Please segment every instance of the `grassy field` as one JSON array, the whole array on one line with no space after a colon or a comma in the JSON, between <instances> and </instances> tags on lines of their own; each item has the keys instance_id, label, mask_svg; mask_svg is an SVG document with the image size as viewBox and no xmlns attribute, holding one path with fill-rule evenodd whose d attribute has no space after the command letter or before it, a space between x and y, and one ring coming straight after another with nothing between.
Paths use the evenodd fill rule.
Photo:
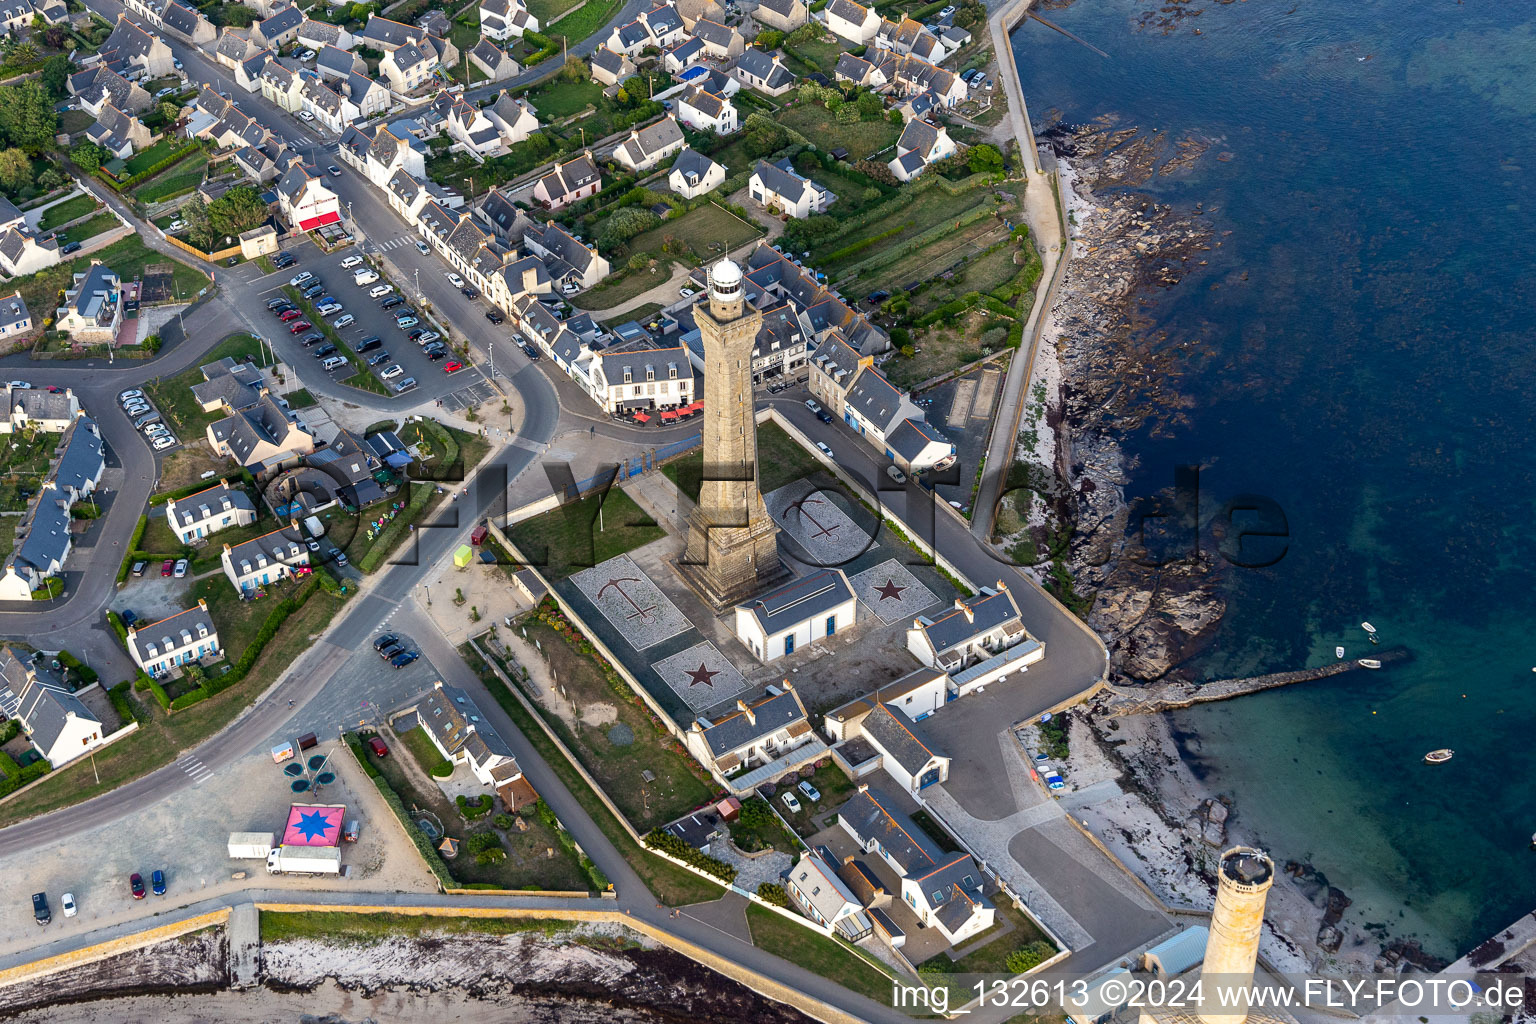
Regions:
<instances>
[{"instance_id":1,"label":"grassy field","mask_svg":"<svg viewBox=\"0 0 1536 1024\"><path fill-rule=\"evenodd\" d=\"M112 213L107 210L66 230L70 240L84 242L121 226L121 221Z\"/></svg>"},{"instance_id":2,"label":"grassy field","mask_svg":"<svg viewBox=\"0 0 1536 1024\"><path fill-rule=\"evenodd\" d=\"M910 358L895 352L882 367L885 377L898 387L909 388L984 357L983 346L990 346L995 351L1006 345L1008 321L979 310L973 310L963 315L954 325L936 325L923 332L914 345L914 353ZM1006 368L1007 362L999 362L999 368Z\"/></svg>"},{"instance_id":3,"label":"grassy field","mask_svg":"<svg viewBox=\"0 0 1536 1024\"><path fill-rule=\"evenodd\" d=\"M645 514L620 487L609 488L604 501L595 495L559 507L541 515L516 524L509 530L511 540L552 580L559 580L591 566L665 536L665 531ZM598 520L600 509L602 513L601 529Z\"/></svg>"},{"instance_id":4,"label":"grassy field","mask_svg":"<svg viewBox=\"0 0 1536 1024\"><path fill-rule=\"evenodd\" d=\"M72 135L78 132L83 132L95 123L95 118L87 112L82 110L68 110L60 113L59 122L59 132Z\"/></svg>"},{"instance_id":5,"label":"grassy field","mask_svg":"<svg viewBox=\"0 0 1536 1024\"><path fill-rule=\"evenodd\" d=\"M657 255L654 268L635 271L622 270L610 276L597 286L574 297L570 302L578 308L590 310L606 310L632 300L649 290L667 281L674 261L670 258Z\"/></svg>"},{"instance_id":6,"label":"grassy field","mask_svg":"<svg viewBox=\"0 0 1536 1024\"><path fill-rule=\"evenodd\" d=\"M151 699L139 698L149 714L136 733L97 752L93 759L84 759L50 774L45 782L0 805L0 826L88 800L169 763L183 752L207 739L238 715L258 692L284 673L295 658L313 645L313 640L339 613L344 602L316 590L302 608L287 619L279 635L269 642L242 682L170 717ZM223 621L216 619L221 631L221 644L232 647L223 631ZM225 591L234 594L227 580L220 580Z\"/></svg>"},{"instance_id":7,"label":"grassy field","mask_svg":"<svg viewBox=\"0 0 1536 1024\"><path fill-rule=\"evenodd\" d=\"M146 247L138 235L130 235L94 253L61 263L26 277L14 279L6 285L7 291L18 287L27 306L34 310L55 308L56 293L71 284L73 273L86 271L92 260L98 260L111 267L125 281L142 276L144 265L170 262L173 267L175 291L184 300L189 300L208 283L208 277L198 270Z\"/></svg>"},{"instance_id":8,"label":"grassy field","mask_svg":"<svg viewBox=\"0 0 1536 1024\"><path fill-rule=\"evenodd\" d=\"M307 408L317 404L312 394L306 389L300 388L283 396L293 410L298 410Z\"/></svg>"},{"instance_id":9,"label":"grassy field","mask_svg":"<svg viewBox=\"0 0 1536 1024\"><path fill-rule=\"evenodd\" d=\"M839 268L868 258L888 246L901 246L903 238L910 238L947 221L952 221L982 201L982 193L966 193L952 197L938 188L930 188L913 201L902 195L887 201L883 209L890 215L875 217L872 222L826 240L811 249L814 265L834 277ZM881 240L877 245L835 260L829 254L861 241L881 235L899 226L903 228L901 233Z\"/></svg>"},{"instance_id":10,"label":"grassy field","mask_svg":"<svg viewBox=\"0 0 1536 1024\"><path fill-rule=\"evenodd\" d=\"M570 762L566 759L522 703L467 644L460 651L469 667L476 672L531 746L535 748L624 860L630 865L653 895L668 906L681 906L718 899L724 893L722 887L645 851L629 834Z\"/></svg>"},{"instance_id":11,"label":"grassy field","mask_svg":"<svg viewBox=\"0 0 1536 1024\"><path fill-rule=\"evenodd\" d=\"M25 431L10 434L6 443L0 447L0 511L24 511L29 500L19 492L24 490L35 491L40 484L42 475L46 473L53 453L59 441L59 435L37 431ZM14 522L4 523L5 532L13 532Z\"/></svg>"},{"instance_id":12,"label":"grassy field","mask_svg":"<svg viewBox=\"0 0 1536 1024\"><path fill-rule=\"evenodd\" d=\"M170 378L155 380L145 385L145 389L157 408L184 442L205 436L207 426L228 415L221 410L205 413L190 389L205 379L196 366ZM240 363L248 356L262 359L262 343L249 333L229 336L198 362L199 366L217 362L230 356Z\"/></svg>"},{"instance_id":13,"label":"grassy field","mask_svg":"<svg viewBox=\"0 0 1536 1024\"><path fill-rule=\"evenodd\" d=\"M99 204L93 195L81 194L47 209L38 223L39 230L46 232L60 225L88 214L98 208Z\"/></svg>"},{"instance_id":14,"label":"grassy field","mask_svg":"<svg viewBox=\"0 0 1536 1024\"><path fill-rule=\"evenodd\" d=\"M854 992L888 1005L894 980L883 968L878 968L847 945L806 927L797 924L762 906L751 904L747 907L747 918L754 946L838 983Z\"/></svg>"},{"instance_id":15,"label":"grassy field","mask_svg":"<svg viewBox=\"0 0 1536 1024\"><path fill-rule=\"evenodd\" d=\"M860 160L893 145L899 137L901 130L885 120L844 123L838 121L836 114L819 105L802 103L781 111L774 117L779 123L800 133L819 148L829 150L841 147L848 149L850 162Z\"/></svg>"},{"instance_id":16,"label":"grassy field","mask_svg":"<svg viewBox=\"0 0 1536 1024\"><path fill-rule=\"evenodd\" d=\"M475 934L502 935L535 932L550 936L560 934L570 928L569 922L524 918L461 917L439 917L331 911L300 913L262 912L260 919L260 934L263 944L304 939L319 939L342 944L374 944L383 939L397 935L415 937L450 934Z\"/></svg>"},{"instance_id":17,"label":"grassy field","mask_svg":"<svg viewBox=\"0 0 1536 1024\"><path fill-rule=\"evenodd\" d=\"M545 23L544 34L554 38L564 37L569 45L579 42L598 32L623 7L623 0L589 0L583 7L551 24Z\"/></svg>"},{"instance_id":18,"label":"grassy field","mask_svg":"<svg viewBox=\"0 0 1536 1024\"><path fill-rule=\"evenodd\" d=\"M540 26L547 27L551 25L562 17L580 2L580 0L529 0L527 6L529 13L538 19Z\"/></svg>"},{"instance_id":19,"label":"grassy field","mask_svg":"<svg viewBox=\"0 0 1536 1024\"><path fill-rule=\"evenodd\" d=\"M397 734L402 744L408 749L423 773L430 776L436 774L440 777L445 778L452 774L452 764L442 755L423 728L413 728Z\"/></svg>"},{"instance_id":20,"label":"grassy field","mask_svg":"<svg viewBox=\"0 0 1536 1024\"><path fill-rule=\"evenodd\" d=\"M523 625L530 641L537 641L579 718L575 727L550 712L543 716L632 824L642 834L705 803L713 789L700 778L691 759L678 748L674 739L652 722L650 713L621 681L610 679L597 655L584 655L573 649L550 625L531 619ZM614 709L616 719L590 726L579 717L583 709ZM630 734L615 742L614 729L621 725ZM641 779L646 769L655 774L655 781L648 784Z\"/></svg>"},{"instance_id":21,"label":"grassy field","mask_svg":"<svg viewBox=\"0 0 1536 1024\"><path fill-rule=\"evenodd\" d=\"M186 145L185 140L165 137L148 148L137 153L125 162L125 175L132 176L145 172L161 161L169 157L180 147Z\"/></svg>"},{"instance_id":22,"label":"grassy field","mask_svg":"<svg viewBox=\"0 0 1536 1024\"><path fill-rule=\"evenodd\" d=\"M590 80L576 82L556 82L530 93L527 98L539 114L541 121L551 121L563 119L599 102L602 96L602 84Z\"/></svg>"},{"instance_id":23,"label":"grassy field","mask_svg":"<svg viewBox=\"0 0 1536 1024\"><path fill-rule=\"evenodd\" d=\"M757 432L759 489L764 494L812 474L821 468L819 463L777 424L771 422L758 425ZM703 450L695 450L664 465L661 470L689 500L697 501L703 474Z\"/></svg>"},{"instance_id":24,"label":"grassy field","mask_svg":"<svg viewBox=\"0 0 1536 1024\"><path fill-rule=\"evenodd\" d=\"M806 838L821 829L812 819L825 813L827 809L839 806L855 794L855 785L835 763L829 763L824 767L817 769L810 781L821 795L821 799L813 804L801 793L796 793L803 809L793 813L780 801L774 806L796 832Z\"/></svg>"},{"instance_id":25,"label":"grassy field","mask_svg":"<svg viewBox=\"0 0 1536 1024\"><path fill-rule=\"evenodd\" d=\"M761 236L763 232L760 226L743 220L720 206L710 203L692 210L680 217L664 221L656 227L635 237L629 244L630 251L635 253L654 252L659 254L666 239L671 236L684 243L701 260L718 257Z\"/></svg>"}]
</instances>

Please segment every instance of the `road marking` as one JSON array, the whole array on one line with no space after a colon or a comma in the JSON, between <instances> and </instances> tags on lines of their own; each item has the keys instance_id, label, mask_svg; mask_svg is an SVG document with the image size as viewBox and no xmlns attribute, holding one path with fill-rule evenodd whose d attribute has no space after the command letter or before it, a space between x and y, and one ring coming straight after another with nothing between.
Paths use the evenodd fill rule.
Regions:
<instances>
[{"instance_id":1,"label":"road marking","mask_svg":"<svg viewBox=\"0 0 1536 1024\"><path fill-rule=\"evenodd\" d=\"M213 776L214 772L210 769L199 759L191 755L187 755L177 762L178 766L192 779L195 785L199 785Z\"/></svg>"}]
</instances>

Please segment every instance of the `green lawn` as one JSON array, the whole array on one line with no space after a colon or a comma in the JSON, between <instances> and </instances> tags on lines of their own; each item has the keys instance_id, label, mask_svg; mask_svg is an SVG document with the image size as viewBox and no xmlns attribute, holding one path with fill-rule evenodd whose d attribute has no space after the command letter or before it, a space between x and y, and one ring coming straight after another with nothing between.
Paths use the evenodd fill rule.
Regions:
<instances>
[{"instance_id":1,"label":"green lawn","mask_svg":"<svg viewBox=\"0 0 1536 1024\"><path fill-rule=\"evenodd\" d=\"M894 144L902 131L885 120L844 123L837 120L836 114L819 105L802 103L780 111L774 118L781 124L800 133L819 148L829 151L839 147L848 149L850 162L863 159Z\"/></svg>"},{"instance_id":2,"label":"green lawn","mask_svg":"<svg viewBox=\"0 0 1536 1024\"><path fill-rule=\"evenodd\" d=\"M227 416L223 410L205 412L193 395L191 388L205 379L196 365L171 378L155 380L146 384L145 389L159 410L184 441L205 436L207 426ZM214 363L231 356L239 363L249 356L262 360L263 347L258 338L248 334L239 334L228 337L198 361L198 366Z\"/></svg>"},{"instance_id":3,"label":"green lawn","mask_svg":"<svg viewBox=\"0 0 1536 1024\"><path fill-rule=\"evenodd\" d=\"M820 464L786 432L775 423L769 422L757 426L759 490L766 494L782 486L810 475L821 468ZM703 474L703 450L694 450L662 466L662 471L689 500L697 501Z\"/></svg>"},{"instance_id":4,"label":"green lawn","mask_svg":"<svg viewBox=\"0 0 1536 1024\"><path fill-rule=\"evenodd\" d=\"M664 530L649 518L619 486L613 486L601 502L596 494L511 526L510 537L532 564L539 566L549 579L558 580L665 536Z\"/></svg>"},{"instance_id":5,"label":"green lawn","mask_svg":"<svg viewBox=\"0 0 1536 1024\"><path fill-rule=\"evenodd\" d=\"M125 170L127 177L145 172L161 161L169 157L179 148L186 144L184 140L165 137L148 148L137 153L125 162Z\"/></svg>"},{"instance_id":6,"label":"green lawn","mask_svg":"<svg viewBox=\"0 0 1536 1024\"><path fill-rule=\"evenodd\" d=\"M435 485L429 482L414 482L409 485L407 498L400 492L391 497L392 502L407 501L406 506L373 537L369 539L367 527L353 517L351 521L357 525L350 542L344 542L338 534L332 534L332 542L343 547L352 563L362 572L371 573L389 564L396 551L409 543L412 533L409 527L427 521L435 511L447 498L447 492L439 494ZM366 517L376 519L387 511L385 503L378 503L363 512Z\"/></svg>"},{"instance_id":7,"label":"green lawn","mask_svg":"<svg viewBox=\"0 0 1536 1024\"><path fill-rule=\"evenodd\" d=\"M800 847L762 797L755 797L743 802L741 817L728 825L732 843L745 853L753 853L772 848L796 857L799 853Z\"/></svg>"},{"instance_id":8,"label":"green lawn","mask_svg":"<svg viewBox=\"0 0 1536 1024\"><path fill-rule=\"evenodd\" d=\"M60 225L84 216L98 208L99 204L95 197L89 194L81 194L73 197L46 210L38 224L39 230L46 232Z\"/></svg>"},{"instance_id":9,"label":"green lawn","mask_svg":"<svg viewBox=\"0 0 1536 1024\"><path fill-rule=\"evenodd\" d=\"M300 388L283 396L292 409L296 410L308 408L317 404L312 394L306 389Z\"/></svg>"},{"instance_id":10,"label":"green lawn","mask_svg":"<svg viewBox=\"0 0 1536 1024\"><path fill-rule=\"evenodd\" d=\"M815 820L832 808L840 806L855 794L855 786L835 763L829 763L823 767L816 769L810 781L821 795L821 799L813 804L803 793L797 792L797 797L802 806L800 812L790 812L783 804L781 798L774 807L802 837L808 837L822 828Z\"/></svg>"},{"instance_id":11,"label":"green lawn","mask_svg":"<svg viewBox=\"0 0 1536 1024\"><path fill-rule=\"evenodd\" d=\"M142 276L144 265L169 262L174 268L175 291L185 301L190 301L208 282L208 277L199 270L146 247L138 235L130 235L94 253L61 263L26 277L14 279L6 284L7 291L18 287L28 308L51 310L56 306L56 293L71 284L73 272L85 273L93 260L98 260L110 267L125 281Z\"/></svg>"},{"instance_id":12,"label":"green lawn","mask_svg":"<svg viewBox=\"0 0 1536 1024\"><path fill-rule=\"evenodd\" d=\"M596 287L581 293L571 300L572 304L582 309L593 310L609 309L631 300L668 280L673 262L672 258L656 255L654 268L638 270L622 270L608 277Z\"/></svg>"},{"instance_id":13,"label":"green lawn","mask_svg":"<svg viewBox=\"0 0 1536 1024\"><path fill-rule=\"evenodd\" d=\"M430 776L434 775L445 778L452 774L452 765L441 753L434 744L424 728L417 727L397 734L401 741L415 759L422 772Z\"/></svg>"},{"instance_id":14,"label":"green lawn","mask_svg":"<svg viewBox=\"0 0 1536 1024\"><path fill-rule=\"evenodd\" d=\"M595 654L583 655L571 647L558 632L546 623L531 619L522 625L530 641L537 641L567 696L578 710L606 706L617 719L589 726L580 716L574 727L551 712L543 716L641 835L705 803L714 788L700 777L700 769L678 746L673 737L653 722L651 712L619 677ZM616 741L613 730L620 725L631 734ZM656 780L645 784L641 774L649 769Z\"/></svg>"},{"instance_id":15,"label":"green lawn","mask_svg":"<svg viewBox=\"0 0 1536 1024\"><path fill-rule=\"evenodd\" d=\"M793 48L793 54L812 66L830 79L839 60L847 47L841 40L833 38L825 38L817 41L799 45Z\"/></svg>"},{"instance_id":16,"label":"green lawn","mask_svg":"<svg viewBox=\"0 0 1536 1024\"><path fill-rule=\"evenodd\" d=\"M84 242L109 231L114 230L121 226L121 222L111 211L105 211L80 224L66 230L70 240Z\"/></svg>"},{"instance_id":17,"label":"green lawn","mask_svg":"<svg viewBox=\"0 0 1536 1024\"><path fill-rule=\"evenodd\" d=\"M82 110L69 110L61 112L59 119L59 132L71 135L84 131L95 123L95 118L87 112Z\"/></svg>"},{"instance_id":18,"label":"green lawn","mask_svg":"<svg viewBox=\"0 0 1536 1024\"><path fill-rule=\"evenodd\" d=\"M649 853L633 839L571 763L563 755L517 697L467 644L460 651L469 667L476 672L531 746L536 749L596 825L657 899L669 906L681 906L718 899L725 892L721 886Z\"/></svg>"},{"instance_id":19,"label":"green lawn","mask_svg":"<svg viewBox=\"0 0 1536 1024\"><path fill-rule=\"evenodd\" d=\"M445 934L478 934L501 935L535 932L553 936L569 929L571 924L562 921L524 918L448 917L421 915L332 912L301 913L263 912L260 918L260 936L263 944L314 938L333 944L372 944L396 935L415 937Z\"/></svg>"},{"instance_id":20,"label":"green lawn","mask_svg":"<svg viewBox=\"0 0 1536 1024\"><path fill-rule=\"evenodd\" d=\"M597 105L602 97L603 86L592 79L578 82L554 82L529 94L528 98L544 122L559 120L572 115L588 107Z\"/></svg>"},{"instance_id":21,"label":"green lawn","mask_svg":"<svg viewBox=\"0 0 1536 1024\"><path fill-rule=\"evenodd\" d=\"M59 440L58 435L37 431L23 431L8 435L4 444L0 446L0 511L24 511L28 506L28 499L20 493L23 489L35 492L40 485L42 476L47 472L51 458ZM13 533L18 521L8 520L3 523L3 532Z\"/></svg>"},{"instance_id":22,"label":"green lawn","mask_svg":"<svg viewBox=\"0 0 1536 1024\"><path fill-rule=\"evenodd\" d=\"M759 225L743 220L727 210L709 202L679 217L669 218L656 227L635 237L628 245L632 253L653 252L659 254L666 239L671 236L686 244L700 260L718 257L761 236L763 232Z\"/></svg>"},{"instance_id":23,"label":"green lawn","mask_svg":"<svg viewBox=\"0 0 1536 1024\"><path fill-rule=\"evenodd\" d=\"M590 0L581 8L551 24L545 23L544 34L552 38L565 37L569 45L586 39L601 29L609 20L615 16L623 5L623 0Z\"/></svg>"},{"instance_id":24,"label":"green lawn","mask_svg":"<svg viewBox=\"0 0 1536 1024\"><path fill-rule=\"evenodd\" d=\"M996 922L992 929L962 943L967 946L990 933L997 936L956 962L943 953L926 962L947 974L1011 974L1005 963L1010 954L1032 943L1041 942L1054 947L1049 938L1005 896L999 894L992 897L996 915ZM1003 922L1013 924L1013 931L1002 934Z\"/></svg>"},{"instance_id":25,"label":"green lawn","mask_svg":"<svg viewBox=\"0 0 1536 1024\"><path fill-rule=\"evenodd\" d=\"M773 911L756 904L749 904L746 914L754 946L838 983L851 991L890 1006L894 979L883 966L878 968L849 945L786 919Z\"/></svg>"},{"instance_id":26,"label":"green lawn","mask_svg":"<svg viewBox=\"0 0 1536 1024\"><path fill-rule=\"evenodd\" d=\"M562 17L581 0L529 0L527 5L529 13L537 18L541 27L547 28Z\"/></svg>"}]
</instances>

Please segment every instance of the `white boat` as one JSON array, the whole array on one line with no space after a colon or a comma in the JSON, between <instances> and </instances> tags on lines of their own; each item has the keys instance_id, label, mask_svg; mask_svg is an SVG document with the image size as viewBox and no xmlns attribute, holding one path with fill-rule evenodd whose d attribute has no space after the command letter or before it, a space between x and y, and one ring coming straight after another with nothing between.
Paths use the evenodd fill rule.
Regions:
<instances>
[{"instance_id":1,"label":"white boat","mask_svg":"<svg viewBox=\"0 0 1536 1024\"><path fill-rule=\"evenodd\" d=\"M1358 664L1361 668L1372 669L1379 669L1382 665L1381 661L1374 659L1359 659Z\"/></svg>"},{"instance_id":2,"label":"white boat","mask_svg":"<svg viewBox=\"0 0 1536 1024\"><path fill-rule=\"evenodd\" d=\"M1342 645L1335 648L1336 658L1341 659L1345 656L1345 649ZM1536 672L1536 669L1532 670Z\"/></svg>"},{"instance_id":3,"label":"white boat","mask_svg":"<svg viewBox=\"0 0 1536 1024\"><path fill-rule=\"evenodd\" d=\"M1425 763L1430 764L1441 764L1449 761L1453 755L1453 751L1448 748L1440 748L1427 753L1424 758Z\"/></svg>"},{"instance_id":4,"label":"white boat","mask_svg":"<svg viewBox=\"0 0 1536 1024\"><path fill-rule=\"evenodd\" d=\"M1361 622L1361 628L1368 633L1376 633L1377 631L1376 627L1368 621Z\"/></svg>"}]
</instances>

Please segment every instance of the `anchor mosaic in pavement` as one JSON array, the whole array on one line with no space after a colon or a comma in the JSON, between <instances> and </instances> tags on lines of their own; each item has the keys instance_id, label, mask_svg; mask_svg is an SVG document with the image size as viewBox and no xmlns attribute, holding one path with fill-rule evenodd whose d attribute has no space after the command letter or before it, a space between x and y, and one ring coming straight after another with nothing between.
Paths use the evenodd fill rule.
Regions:
<instances>
[{"instance_id":1,"label":"anchor mosaic in pavement","mask_svg":"<svg viewBox=\"0 0 1536 1024\"><path fill-rule=\"evenodd\" d=\"M887 626L903 620L911 620L922 611L936 603L938 597L925 586L896 558L892 558L850 577L849 581L856 597Z\"/></svg>"},{"instance_id":2,"label":"anchor mosaic in pavement","mask_svg":"<svg viewBox=\"0 0 1536 1024\"><path fill-rule=\"evenodd\" d=\"M691 623L628 555L620 555L573 576L571 580L623 638L638 652L654 646L691 628Z\"/></svg>"},{"instance_id":3,"label":"anchor mosaic in pavement","mask_svg":"<svg viewBox=\"0 0 1536 1024\"><path fill-rule=\"evenodd\" d=\"M792 543L791 554L810 565L830 567L843 565L871 548L872 536L846 513L840 503L848 499L798 481L776 490L765 499L770 514L781 528L782 535Z\"/></svg>"},{"instance_id":4,"label":"anchor mosaic in pavement","mask_svg":"<svg viewBox=\"0 0 1536 1024\"><path fill-rule=\"evenodd\" d=\"M747 682L742 675L711 642L705 641L653 664L653 671L697 714L726 701L731 700L748 688Z\"/></svg>"}]
</instances>

